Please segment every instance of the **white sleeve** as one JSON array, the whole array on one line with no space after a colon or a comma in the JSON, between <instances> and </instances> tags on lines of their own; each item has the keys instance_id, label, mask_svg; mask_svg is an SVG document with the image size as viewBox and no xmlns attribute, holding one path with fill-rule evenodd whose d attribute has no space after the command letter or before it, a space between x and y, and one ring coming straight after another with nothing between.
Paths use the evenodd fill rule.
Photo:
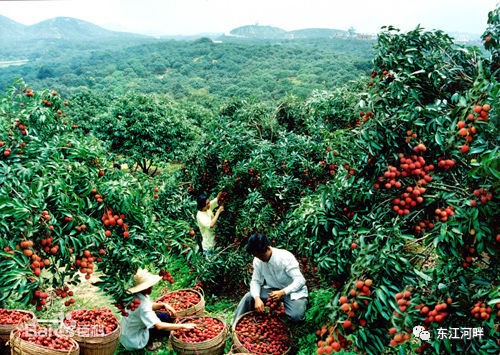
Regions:
<instances>
[{"instance_id":1,"label":"white sleeve","mask_svg":"<svg viewBox=\"0 0 500 355\"><path fill-rule=\"evenodd\" d=\"M156 314L152 309L152 303L150 302L145 302L145 304L140 306L144 309L141 309L140 318L141 320L144 324L147 329L154 327L154 325L160 323L161 321ZM141 303L144 302L143 300Z\"/></svg>"},{"instance_id":2,"label":"white sleeve","mask_svg":"<svg viewBox=\"0 0 500 355\"><path fill-rule=\"evenodd\" d=\"M253 298L258 297L260 297L260 294L261 288L264 282L264 277L261 271L260 264L257 258L254 258L253 264L254 268L251 281L250 284L250 292Z\"/></svg>"},{"instance_id":3,"label":"white sleeve","mask_svg":"<svg viewBox=\"0 0 500 355\"><path fill-rule=\"evenodd\" d=\"M218 207L218 199L217 197L215 198L214 199L210 201L210 210L212 210L217 207Z\"/></svg>"},{"instance_id":4,"label":"white sleeve","mask_svg":"<svg viewBox=\"0 0 500 355\"><path fill-rule=\"evenodd\" d=\"M286 269L286 273L293 279L292 283L287 286L283 289L287 295L291 293L299 291L306 283L306 281L299 268L298 264L298 262L296 266L292 266Z\"/></svg>"}]
</instances>

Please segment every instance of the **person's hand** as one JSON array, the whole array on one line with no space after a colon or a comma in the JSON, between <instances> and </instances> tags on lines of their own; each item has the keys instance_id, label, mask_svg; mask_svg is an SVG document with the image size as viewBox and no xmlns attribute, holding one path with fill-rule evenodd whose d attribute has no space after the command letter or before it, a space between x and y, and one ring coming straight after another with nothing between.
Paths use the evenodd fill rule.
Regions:
<instances>
[{"instance_id":1,"label":"person's hand","mask_svg":"<svg viewBox=\"0 0 500 355\"><path fill-rule=\"evenodd\" d=\"M254 302L255 311L261 313L265 311L265 306L263 302L260 298L256 298Z\"/></svg>"},{"instance_id":2,"label":"person's hand","mask_svg":"<svg viewBox=\"0 0 500 355\"><path fill-rule=\"evenodd\" d=\"M186 329L194 329L196 326L196 324L192 323L186 323L182 324L183 328Z\"/></svg>"},{"instance_id":3,"label":"person's hand","mask_svg":"<svg viewBox=\"0 0 500 355\"><path fill-rule=\"evenodd\" d=\"M223 205L219 207L217 211L219 213L223 212L224 210L224 206Z\"/></svg>"},{"instance_id":4,"label":"person's hand","mask_svg":"<svg viewBox=\"0 0 500 355\"><path fill-rule=\"evenodd\" d=\"M175 318L176 316L176 312L174 308L170 305L167 303L163 303L163 307L165 308L167 313L171 316Z\"/></svg>"},{"instance_id":5,"label":"person's hand","mask_svg":"<svg viewBox=\"0 0 500 355\"><path fill-rule=\"evenodd\" d=\"M279 291L273 291L269 293L269 298L270 298L275 301L280 299L285 295L285 291L281 290L277 290Z\"/></svg>"}]
</instances>

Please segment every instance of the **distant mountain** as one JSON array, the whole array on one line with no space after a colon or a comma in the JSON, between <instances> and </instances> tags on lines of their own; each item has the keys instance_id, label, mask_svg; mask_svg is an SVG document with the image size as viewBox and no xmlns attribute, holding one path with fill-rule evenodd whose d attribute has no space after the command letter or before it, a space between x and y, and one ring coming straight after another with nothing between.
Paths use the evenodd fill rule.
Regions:
<instances>
[{"instance_id":1,"label":"distant mountain","mask_svg":"<svg viewBox=\"0 0 500 355\"><path fill-rule=\"evenodd\" d=\"M28 27L28 32L31 36L46 39L52 38L76 40L82 40L104 38L123 38L124 36L129 37L147 37L149 36L122 32L111 31L98 26L86 21L67 17L57 17L52 19L46 20Z\"/></svg>"},{"instance_id":2,"label":"distant mountain","mask_svg":"<svg viewBox=\"0 0 500 355\"><path fill-rule=\"evenodd\" d=\"M68 17L58 17L46 20L30 26L24 25L0 15L0 31L1 35L0 40L3 42L43 40L59 39L73 41L84 41L106 39L135 38L149 38L149 36L131 33L111 31L98 26L86 21Z\"/></svg>"},{"instance_id":3,"label":"distant mountain","mask_svg":"<svg viewBox=\"0 0 500 355\"><path fill-rule=\"evenodd\" d=\"M189 35L163 35L157 36L157 38L170 40L189 41L196 40L202 38L209 38L213 40L215 40L224 35L224 33L218 32L203 32L205 33L201 33Z\"/></svg>"},{"instance_id":4,"label":"distant mountain","mask_svg":"<svg viewBox=\"0 0 500 355\"><path fill-rule=\"evenodd\" d=\"M477 33L477 34L472 33L456 32L450 32L449 35L454 38L454 40L458 43L467 43L471 42L477 45L481 45L482 41L481 38L481 34Z\"/></svg>"},{"instance_id":5,"label":"distant mountain","mask_svg":"<svg viewBox=\"0 0 500 355\"><path fill-rule=\"evenodd\" d=\"M321 28L310 28L288 31L275 27L270 26L248 25L246 26L242 26L234 29L229 32L229 36L242 38L263 39L302 39L325 38L341 38L356 37L357 35L353 32L335 29Z\"/></svg>"},{"instance_id":6,"label":"distant mountain","mask_svg":"<svg viewBox=\"0 0 500 355\"><path fill-rule=\"evenodd\" d=\"M335 29L315 28L307 28L309 29L304 29L289 31L288 35L293 37L294 39L305 38L323 38L344 37L349 36L349 32L347 31ZM356 34L352 33L353 37Z\"/></svg>"},{"instance_id":7,"label":"distant mountain","mask_svg":"<svg viewBox=\"0 0 500 355\"><path fill-rule=\"evenodd\" d=\"M46 20L30 26L24 25L4 16L0 15L0 45L5 47L17 45L23 42L33 43L33 41L43 42L59 40L78 42L100 42L106 40L135 39L133 40L151 39L155 37L133 33L112 31L83 20L67 17L58 17ZM233 39L278 40L332 38L339 38L373 40L377 36L373 34L358 34L352 31L324 28L310 28L288 31L272 26L247 25L235 28L225 35L215 33L184 36L159 36L163 39L192 40L202 37L206 37L214 39L227 39L231 36ZM452 36L459 42L473 42L478 41L479 35L460 33L453 33Z\"/></svg>"},{"instance_id":8,"label":"distant mountain","mask_svg":"<svg viewBox=\"0 0 500 355\"><path fill-rule=\"evenodd\" d=\"M234 29L230 31L230 35L238 37L251 38L273 39L277 39L286 38L287 31L276 27L268 26L250 25L242 26Z\"/></svg>"},{"instance_id":9,"label":"distant mountain","mask_svg":"<svg viewBox=\"0 0 500 355\"><path fill-rule=\"evenodd\" d=\"M225 35L231 37L251 39L307 39L330 38L352 38L364 40L372 40L376 38L376 34L361 34L354 31L350 31L326 28L310 28L288 31L276 27L255 25L248 25L235 28ZM457 43L480 44L481 41L480 34L466 33L452 32L448 34L454 38Z\"/></svg>"},{"instance_id":10,"label":"distant mountain","mask_svg":"<svg viewBox=\"0 0 500 355\"><path fill-rule=\"evenodd\" d=\"M0 35L1 33L0 39L4 39L8 38L17 39L23 37L27 26L26 26L8 18L4 16L0 15Z\"/></svg>"}]
</instances>

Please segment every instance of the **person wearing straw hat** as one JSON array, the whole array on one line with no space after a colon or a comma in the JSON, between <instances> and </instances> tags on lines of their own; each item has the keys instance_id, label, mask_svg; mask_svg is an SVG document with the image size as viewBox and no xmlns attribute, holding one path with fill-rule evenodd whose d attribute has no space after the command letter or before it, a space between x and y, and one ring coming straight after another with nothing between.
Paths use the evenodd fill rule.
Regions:
<instances>
[{"instance_id":1,"label":"person wearing straw hat","mask_svg":"<svg viewBox=\"0 0 500 355\"><path fill-rule=\"evenodd\" d=\"M306 281L300 270L298 262L292 253L287 250L271 247L267 237L261 233L254 233L248 238L246 251L254 256L253 263L253 272L250 284L250 290L241 300L236 309L233 321L233 325L241 315L249 311L264 312L267 299L271 299L275 301L279 300L283 302L286 314L291 321L298 322L302 322L305 317L305 313L308 301L308 290L306 285Z\"/></svg>"},{"instance_id":2,"label":"person wearing straw hat","mask_svg":"<svg viewBox=\"0 0 500 355\"><path fill-rule=\"evenodd\" d=\"M155 341L168 336L170 331L178 329L193 329L196 324L189 323L177 324L172 322L176 315L175 310L168 303L160 302L152 302L149 296L152 292L153 286L157 284L161 278L159 275L155 275L144 269L139 269L133 278L134 285L128 289L128 293L133 294L140 302L139 306L133 310L127 309L128 315L121 318L121 326L122 330L120 338L120 342L126 350L137 350L146 348L151 351L155 350L161 346L161 342ZM159 310L163 308L168 311L156 314L154 310Z\"/></svg>"}]
</instances>

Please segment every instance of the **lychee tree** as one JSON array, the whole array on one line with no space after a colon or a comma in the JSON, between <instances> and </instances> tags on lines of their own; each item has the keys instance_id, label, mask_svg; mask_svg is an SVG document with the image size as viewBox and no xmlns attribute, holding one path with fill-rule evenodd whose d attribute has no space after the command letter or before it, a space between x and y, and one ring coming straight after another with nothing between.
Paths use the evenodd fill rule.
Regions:
<instances>
[{"instance_id":1,"label":"lychee tree","mask_svg":"<svg viewBox=\"0 0 500 355\"><path fill-rule=\"evenodd\" d=\"M83 92L75 96L75 102L70 109L70 113L74 115L74 119L86 132L90 132L109 146L110 151L117 155L119 163L126 163L130 167L151 175L158 173L158 167L166 162L180 161L191 146L193 141L198 141L201 133L197 121L200 117L194 116L179 103L164 95L135 93L131 92L118 96L109 94L104 97L100 97L89 92Z\"/></svg>"},{"instance_id":2,"label":"lychee tree","mask_svg":"<svg viewBox=\"0 0 500 355\"><path fill-rule=\"evenodd\" d=\"M305 197L298 208L289 215L287 223L275 233L315 260L322 275L327 276L335 287L330 305L314 318L330 325L320 331L318 353L329 353L325 348L340 334L351 342L352 346L370 353L381 353L387 346L421 352L428 347L437 353L466 351L493 353L498 351L496 322L499 302L498 277L499 230L496 220L498 216L498 102L499 88L487 59L477 49L457 46L450 37L440 31L426 32L420 28L405 34L388 27L379 36L371 83L359 95L357 110L374 112L374 116L359 123L357 129L332 132L330 146L356 173L352 176L337 175L316 193ZM437 338L440 329L480 327L485 336L462 341ZM423 324L433 332L433 340L418 346L409 340L412 327ZM372 289L364 290L356 284L368 278Z\"/></svg>"},{"instance_id":3,"label":"lychee tree","mask_svg":"<svg viewBox=\"0 0 500 355\"><path fill-rule=\"evenodd\" d=\"M134 176L113 167L111 158L100 141L90 135L84 135L66 114L68 104L54 91L35 92L21 82L13 86L0 100L0 248L0 260L2 272L0 276L0 301L8 300L25 304L32 302L40 311L50 298L63 294L69 296L70 286L79 282L79 278L89 278L99 268L102 288L118 302L131 298L125 292L133 272L139 267L153 263L160 269L165 263L166 246L153 212L154 186L140 174Z\"/></svg>"}]
</instances>

